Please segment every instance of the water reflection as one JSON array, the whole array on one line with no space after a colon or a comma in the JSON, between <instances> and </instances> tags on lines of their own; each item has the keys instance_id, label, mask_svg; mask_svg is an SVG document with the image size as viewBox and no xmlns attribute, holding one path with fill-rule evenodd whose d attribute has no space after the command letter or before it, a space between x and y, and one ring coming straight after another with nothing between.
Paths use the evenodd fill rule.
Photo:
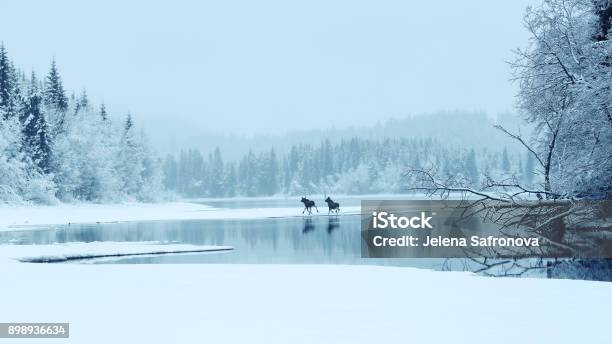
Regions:
<instances>
[{"instance_id":1,"label":"water reflection","mask_svg":"<svg viewBox=\"0 0 612 344\"><path fill-rule=\"evenodd\" d=\"M311 217L305 217L304 220L302 233L305 234L314 230L315 228Z\"/></svg>"},{"instance_id":2,"label":"water reflection","mask_svg":"<svg viewBox=\"0 0 612 344\"><path fill-rule=\"evenodd\" d=\"M328 217L328 221L327 230L328 234L331 234L335 229L339 228L340 225L339 216L330 216Z\"/></svg>"},{"instance_id":3,"label":"water reflection","mask_svg":"<svg viewBox=\"0 0 612 344\"><path fill-rule=\"evenodd\" d=\"M336 216L317 216L247 220L215 220L159 221L99 224L86 224L66 226L56 226L40 230L0 233L0 243L27 244L42 244L76 242L115 241L156 241L164 243L173 242L201 245L226 245L234 247L232 252L213 254L174 255L150 257L136 257L104 262L109 263L263 263L290 264L295 263L318 264L365 264L410 266L432 268L440 268L444 260L436 259L362 259L361 253L360 219L358 215L342 215Z\"/></svg>"}]
</instances>

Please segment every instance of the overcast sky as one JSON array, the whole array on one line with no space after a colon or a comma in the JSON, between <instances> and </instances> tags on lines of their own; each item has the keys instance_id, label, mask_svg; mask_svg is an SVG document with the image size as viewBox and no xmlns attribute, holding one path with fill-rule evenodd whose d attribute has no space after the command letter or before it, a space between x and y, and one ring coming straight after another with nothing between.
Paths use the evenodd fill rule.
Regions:
<instances>
[{"instance_id":1,"label":"overcast sky","mask_svg":"<svg viewBox=\"0 0 612 344\"><path fill-rule=\"evenodd\" d=\"M454 109L486 111L493 114L512 110L516 86L509 83L509 70L504 61L511 59L511 50L526 44L527 36L521 24L525 7L534 1L521 0L503 1L478 0L470 1L335 1L331 0L285 1L198 1L194 0L150 1L54 1L1 0L0 38L18 65L26 71L46 72L52 57L56 58L67 89L86 88L94 101L105 101L113 114L133 113L138 119L158 123L165 121L179 121L186 126L219 132L248 133L283 132L290 129L371 124L392 117Z\"/></svg>"}]
</instances>

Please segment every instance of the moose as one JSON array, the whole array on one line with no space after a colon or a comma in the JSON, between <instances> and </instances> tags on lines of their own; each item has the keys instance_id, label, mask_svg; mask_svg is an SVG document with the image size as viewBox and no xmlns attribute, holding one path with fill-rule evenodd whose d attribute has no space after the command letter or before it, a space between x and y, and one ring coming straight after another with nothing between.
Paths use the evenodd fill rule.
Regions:
<instances>
[{"instance_id":1,"label":"moose","mask_svg":"<svg viewBox=\"0 0 612 344\"><path fill-rule=\"evenodd\" d=\"M304 203L305 208L304 209L302 213L302 214L307 210L309 215L313 214L312 213L311 208L313 207L316 209L317 213L319 212L317 207L316 206L315 202L304 197L302 197L300 201L300 202Z\"/></svg>"},{"instance_id":2,"label":"moose","mask_svg":"<svg viewBox=\"0 0 612 344\"><path fill-rule=\"evenodd\" d=\"M325 200L325 201L328 205L329 210L328 211L328 216L331 212L335 211L335 212L337 215L340 209L340 204L336 202L335 202L329 197L328 196Z\"/></svg>"}]
</instances>

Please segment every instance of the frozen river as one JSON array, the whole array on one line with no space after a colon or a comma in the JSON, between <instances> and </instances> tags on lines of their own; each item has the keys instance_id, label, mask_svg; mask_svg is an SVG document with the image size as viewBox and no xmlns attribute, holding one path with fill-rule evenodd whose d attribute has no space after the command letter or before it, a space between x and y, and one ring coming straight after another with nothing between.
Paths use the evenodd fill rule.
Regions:
<instances>
[{"instance_id":1,"label":"frozen river","mask_svg":"<svg viewBox=\"0 0 612 344\"><path fill-rule=\"evenodd\" d=\"M274 208L295 207L295 216L289 216L252 219L226 219L145 221L108 223L57 225L46 226L35 230L0 232L0 243L27 244L45 244L79 242L133 242L154 241L164 243L178 243L182 244L231 246L235 249L228 252L166 255L139 257L129 257L91 261L97 263L239 263L272 264L363 264L408 266L439 269L445 261L441 259L362 259L360 249L360 219L358 214L342 214L335 216L327 216L327 207L319 202L318 206L321 216L305 216L301 214L302 206L297 199L238 199L236 200L201 200L197 202L221 209L267 209L270 215L274 216ZM343 207L354 207L359 205L359 199L355 198L338 199Z\"/></svg>"}]
</instances>

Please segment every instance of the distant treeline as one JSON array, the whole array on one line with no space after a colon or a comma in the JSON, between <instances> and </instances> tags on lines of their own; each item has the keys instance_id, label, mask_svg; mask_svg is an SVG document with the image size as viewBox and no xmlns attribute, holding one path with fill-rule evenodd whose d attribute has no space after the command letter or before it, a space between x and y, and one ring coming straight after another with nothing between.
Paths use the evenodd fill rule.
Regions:
<instances>
[{"instance_id":1,"label":"distant treeline","mask_svg":"<svg viewBox=\"0 0 612 344\"><path fill-rule=\"evenodd\" d=\"M224 161L222 153L218 148L206 156L196 149L184 150L177 156L167 155L163 165L165 187L187 197L210 197L259 196L279 194L341 193L346 194L373 193L402 193L409 185L402 177L408 168L427 168L438 165L443 175L456 178L463 177L475 185L481 182L484 175L494 176L515 175L529 184L533 182L534 161L528 155L510 154L505 148L495 149L469 149L445 145L434 139L391 138L376 140L353 138L333 144L327 139L317 145L305 144L293 145L286 154L279 156L274 149L258 154L249 152L237 161Z\"/></svg>"}]
</instances>

